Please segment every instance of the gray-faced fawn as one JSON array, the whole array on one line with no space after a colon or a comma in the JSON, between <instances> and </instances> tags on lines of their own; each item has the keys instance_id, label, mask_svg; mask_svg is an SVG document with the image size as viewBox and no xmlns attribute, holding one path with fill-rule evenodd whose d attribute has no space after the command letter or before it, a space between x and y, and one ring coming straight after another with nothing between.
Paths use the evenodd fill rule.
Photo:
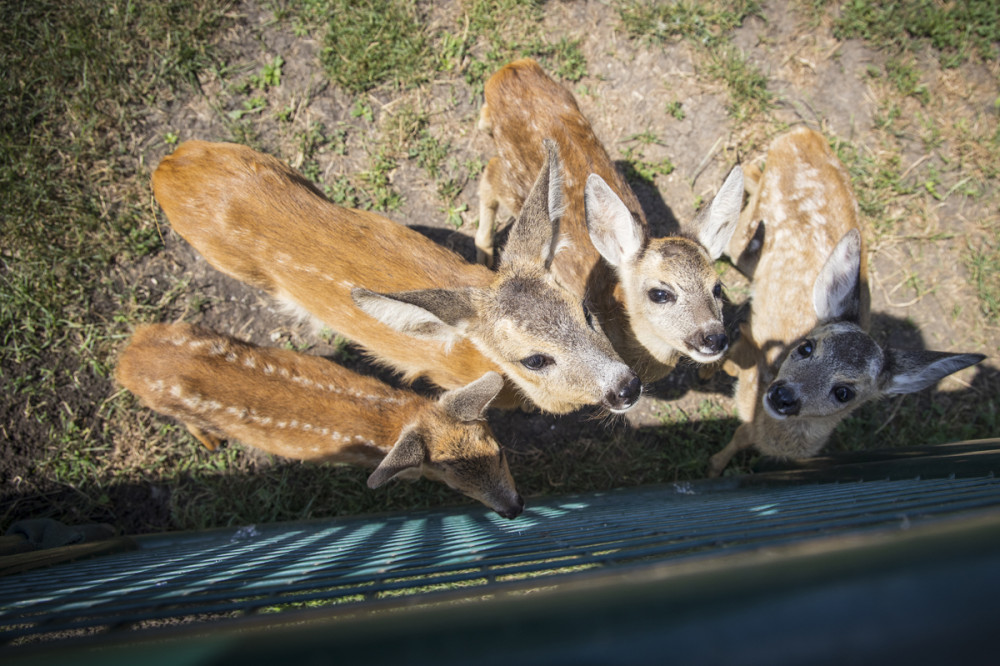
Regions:
<instances>
[{"instance_id":1,"label":"gray-faced fawn","mask_svg":"<svg viewBox=\"0 0 1000 666\"><path fill-rule=\"evenodd\" d=\"M598 320L619 354L648 383L669 373L682 355L704 364L720 360L729 345L722 317L722 288L712 263L724 252L737 223L743 196L742 170L734 168L713 201L677 236L651 238L646 219L636 197L601 144L570 92L547 76L537 63L527 58L506 65L487 80L479 127L491 134L498 153L488 164L480 182L480 218L476 241L480 262L492 265L495 221L500 203L514 214L522 210L539 167L544 163L543 138L557 142L564 172L565 211L560 221L561 249L552 257L552 269L563 285L579 296L587 295Z\"/></svg>"},{"instance_id":2,"label":"gray-faced fawn","mask_svg":"<svg viewBox=\"0 0 1000 666\"><path fill-rule=\"evenodd\" d=\"M606 336L594 327L579 295L561 286L549 268L561 198L558 154L552 145L513 231L507 255L496 273L470 263L417 232L374 213L335 206L309 182L278 159L239 145L188 141L163 160L153 175L153 192L174 229L220 271L260 289L358 343L382 363L413 379L422 375L445 390L464 386L491 370L501 372L509 382L496 400L499 408L529 403L554 414L594 404L614 412L626 411L639 399L640 379L618 358Z\"/></svg>"},{"instance_id":3,"label":"gray-faced fawn","mask_svg":"<svg viewBox=\"0 0 1000 666\"><path fill-rule=\"evenodd\" d=\"M753 279L750 320L741 326L741 336L733 346L722 369L737 376L736 403L742 422L729 444L711 459L709 475L718 476L736 453L753 445L766 455L782 458L805 458L816 454L825 444L837 424L859 405L881 396L919 391L948 375L983 359L982 355L884 348L868 335L869 301L865 253L859 223L858 208L847 173L821 134L801 126L776 138L768 150L764 172L750 164L745 173L751 197L727 253Z\"/></svg>"},{"instance_id":4,"label":"gray-faced fawn","mask_svg":"<svg viewBox=\"0 0 1000 666\"><path fill-rule=\"evenodd\" d=\"M368 487L378 488L394 477L423 477L442 482L509 518L519 516L523 507L503 453L484 418L485 411L502 387L502 377L491 371L464 387L443 393L436 402L355 373L322 358L284 350L260 347L188 324L158 325L139 327L119 359L115 378L151 409L180 420L208 449L215 449L220 439L231 438L276 455L304 461L343 463L375 469L368 479Z\"/></svg>"}]
</instances>

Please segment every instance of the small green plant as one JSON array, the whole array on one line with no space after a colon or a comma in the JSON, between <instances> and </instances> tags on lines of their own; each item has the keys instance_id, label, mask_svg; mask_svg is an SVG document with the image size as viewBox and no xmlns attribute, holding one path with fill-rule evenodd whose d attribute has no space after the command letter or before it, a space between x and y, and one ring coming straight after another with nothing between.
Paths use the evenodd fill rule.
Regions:
<instances>
[{"instance_id":1,"label":"small green plant","mask_svg":"<svg viewBox=\"0 0 1000 666\"><path fill-rule=\"evenodd\" d=\"M556 75L570 82L577 82L587 74L587 61L580 48L581 39L572 40L564 37L550 47L549 59L553 62L552 69Z\"/></svg>"},{"instance_id":2,"label":"small green plant","mask_svg":"<svg viewBox=\"0 0 1000 666\"><path fill-rule=\"evenodd\" d=\"M282 57L278 55L270 62L264 65L259 73L250 76L251 85L257 89L262 91L266 91L270 88L279 86L281 81L282 68L284 61Z\"/></svg>"},{"instance_id":3,"label":"small green plant","mask_svg":"<svg viewBox=\"0 0 1000 666\"><path fill-rule=\"evenodd\" d=\"M232 120L241 120L245 115L260 113L266 106L268 101L263 97L257 96L243 101L241 109L235 109L228 112L227 116Z\"/></svg>"},{"instance_id":4,"label":"small green plant","mask_svg":"<svg viewBox=\"0 0 1000 666\"><path fill-rule=\"evenodd\" d=\"M442 210L446 215L446 220L449 225L453 226L457 231L464 224L462 214L468 211L468 205L463 203L457 206L452 204L445 206Z\"/></svg>"},{"instance_id":5,"label":"small green plant","mask_svg":"<svg viewBox=\"0 0 1000 666\"><path fill-rule=\"evenodd\" d=\"M362 202L362 207L383 211L396 210L402 206L403 200L401 196L391 185L389 175L397 166L396 161L385 150L380 150L372 157L370 168L360 173L358 178L365 193L368 197L369 202Z\"/></svg>"},{"instance_id":6,"label":"small green plant","mask_svg":"<svg viewBox=\"0 0 1000 666\"><path fill-rule=\"evenodd\" d=\"M886 72L887 78L901 95L914 97L926 105L930 99L930 94L926 85L919 83L919 72L913 64L898 58L890 58L886 63Z\"/></svg>"},{"instance_id":7,"label":"small green plant","mask_svg":"<svg viewBox=\"0 0 1000 666\"><path fill-rule=\"evenodd\" d=\"M626 180L633 184L644 184L650 186L655 186L655 176L671 174L675 167L669 158L665 157L657 161L648 161L640 146L663 145L657 136L650 130L646 130L628 137L623 142L638 144L628 146L623 150L624 174Z\"/></svg>"},{"instance_id":8,"label":"small green plant","mask_svg":"<svg viewBox=\"0 0 1000 666\"><path fill-rule=\"evenodd\" d=\"M370 122L374 122L374 114L371 105L359 97L355 101L350 113L352 118L362 118Z\"/></svg>"},{"instance_id":9,"label":"small green plant","mask_svg":"<svg viewBox=\"0 0 1000 666\"><path fill-rule=\"evenodd\" d=\"M416 142L410 149L408 155L410 159L415 159L418 165L434 180L438 177L443 163L451 148L451 143L434 137L426 128L421 130Z\"/></svg>"},{"instance_id":10,"label":"small green plant","mask_svg":"<svg viewBox=\"0 0 1000 666\"><path fill-rule=\"evenodd\" d=\"M683 120L686 116L681 102L675 100L666 104L666 113L677 120Z\"/></svg>"},{"instance_id":11,"label":"small green plant","mask_svg":"<svg viewBox=\"0 0 1000 666\"><path fill-rule=\"evenodd\" d=\"M179 135L169 130L164 136L164 141L167 145L174 146L178 143L179 139Z\"/></svg>"},{"instance_id":12,"label":"small green plant","mask_svg":"<svg viewBox=\"0 0 1000 666\"><path fill-rule=\"evenodd\" d=\"M347 176L340 176L331 183L324 186L324 192L330 200L339 205L351 208L355 208L359 206L358 191Z\"/></svg>"}]
</instances>

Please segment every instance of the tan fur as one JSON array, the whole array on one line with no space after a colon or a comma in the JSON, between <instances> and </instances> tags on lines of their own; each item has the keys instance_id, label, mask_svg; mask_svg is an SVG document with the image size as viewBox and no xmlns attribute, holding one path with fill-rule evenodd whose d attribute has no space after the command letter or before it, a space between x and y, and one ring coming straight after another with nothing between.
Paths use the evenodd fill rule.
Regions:
<instances>
[{"instance_id":1,"label":"tan fur","mask_svg":"<svg viewBox=\"0 0 1000 666\"><path fill-rule=\"evenodd\" d=\"M577 294L586 297L617 352L647 383L668 374L683 354L703 363L720 359L727 343L722 319L720 283L709 252L697 241L684 237L649 238L647 221L635 196L580 111L572 94L547 76L535 61L526 58L506 65L487 80L479 127L491 134L499 154L489 162L480 182L480 220L476 239L479 261L492 266L495 219L501 203L513 213L519 212L545 154L539 148L544 137L556 141L564 164L565 211L560 221L563 249L555 255L552 268L561 283ZM735 194L736 201L726 228L721 232L727 242L735 223L742 194L741 184ZM677 301L666 304L651 301L650 291L659 289L670 291ZM702 218L697 232L705 232L711 223ZM622 234L632 247L620 247ZM602 249L611 246L612 258ZM604 183L593 181L593 173Z\"/></svg>"},{"instance_id":2,"label":"tan fur","mask_svg":"<svg viewBox=\"0 0 1000 666\"><path fill-rule=\"evenodd\" d=\"M617 356L605 337L589 327L579 298L557 284L537 246L509 259L497 274L472 264L416 232L374 213L337 207L317 191L313 185L280 161L240 145L188 141L161 162L153 176L153 191L174 229L218 269L304 311L368 350L375 358L411 379L423 376L444 389L462 387L491 370L503 373L508 381L496 404L504 409L526 403L554 413L564 413L586 405L601 405L616 412L630 408L639 396L639 382ZM537 205L518 220L518 232L527 237L551 238L553 225L545 205L550 173L542 168ZM553 154L550 172L558 173L558 158ZM528 367L540 358L546 361L541 367Z\"/></svg>"},{"instance_id":3,"label":"tan fur","mask_svg":"<svg viewBox=\"0 0 1000 666\"><path fill-rule=\"evenodd\" d=\"M870 299L858 208L847 172L821 134L802 126L777 137L769 148L763 173L756 165L747 165L744 178L751 196L727 253L753 281L750 320L741 326L741 337L732 347L723 370L738 377L735 400L742 423L729 444L712 458L709 475L718 476L737 452L753 446L766 455L787 459L814 456L825 444L837 424L859 405L885 394L911 392L934 383L943 376L981 360L982 356L882 349L868 334Z\"/></svg>"},{"instance_id":4,"label":"tan fur","mask_svg":"<svg viewBox=\"0 0 1000 666\"><path fill-rule=\"evenodd\" d=\"M392 462L392 450L402 442L420 452L413 465L383 471L382 476L422 476L445 483L510 518L520 514L522 505L504 456L482 414L503 383L498 374L489 373L466 388L447 393L436 403L409 391L394 389L375 379L361 376L324 359L284 350L263 348L186 324L140 326L119 359L115 378L150 408L179 420L211 450L223 439L231 438L270 453L303 461L343 463L377 469ZM473 400L472 409L453 410L456 399Z\"/></svg>"}]
</instances>

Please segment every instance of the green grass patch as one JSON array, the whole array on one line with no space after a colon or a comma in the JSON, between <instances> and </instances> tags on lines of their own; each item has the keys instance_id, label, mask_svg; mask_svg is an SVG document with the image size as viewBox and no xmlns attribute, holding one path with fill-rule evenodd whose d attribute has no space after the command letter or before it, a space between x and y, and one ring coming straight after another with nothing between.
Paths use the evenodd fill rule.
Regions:
<instances>
[{"instance_id":1,"label":"green grass patch","mask_svg":"<svg viewBox=\"0 0 1000 666\"><path fill-rule=\"evenodd\" d=\"M901 172L899 155L895 152L876 152L843 139L837 139L831 142L831 146L850 174L860 211L867 219L877 238L895 235L900 218L900 213L890 213L886 208L899 197L913 192L913 186L903 182Z\"/></svg>"},{"instance_id":2,"label":"green grass patch","mask_svg":"<svg viewBox=\"0 0 1000 666\"><path fill-rule=\"evenodd\" d=\"M465 71L465 79L478 94L484 83L497 69L514 60L525 57L532 57L540 61L547 71L572 82L578 81L586 74L587 62L580 48L580 40L563 37L555 43L548 42L541 26L544 15L544 3L537 0L465 0L462 4L468 20L469 29L464 48L474 58Z\"/></svg>"},{"instance_id":3,"label":"green grass patch","mask_svg":"<svg viewBox=\"0 0 1000 666\"><path fill-rule=\"evenodd\" d=\"M409 87L424 81L432 69L429 65L432 61L431 43L425 26L418 17L416 2L404 0L331 0L326 9L327 32L321 60L327 74L331 79L352 93L361 93L384 83L400 87Z\"/></svg>"},{"instance_id":4,"label":"green grass patch","mask_svg":"<svg viewBox=\"0 0 1000 666\"><path fill-rule=\"evenodd\" d=\"M632 38L659 44L685 39L695 46L701 57L706 75L725 83L730 98L729 113L739 121L747 121L770 108L772 95L767 91L767 79L747 58L740 50L728 43L728 38L748 17L761 14L761 6L753 0L740 0L736 2L657 2L632 0L619 5L619 13L623 27ZM667 112L676 113L680 107Z\"/></svg>"},{"instance_id":5,"label":"green grass patch","mask_svg":"<svg viewBox=\"0 0 1000 666\"><path fill-rule=\"evenodd\" d=\"M899 52L913 49L922 44L929 44L940 52L941 66L954 68L974 56L986 60L995 60L1000 54L1000 5L993 0L963 0L959 2L942 3L935 0L908 0L904 2L873 2L869 0L851 0L841 7L841 14L835 23L834 36L840 39L851 38L862 38L877 47Z\"/></svg>"},{"instance_id":6,"label":"green grass patch","mask_svg":"<svg viewBox=\"0 0 1000 666\"><path fill-rule=\"evenodd\" d=\"M750 62L742 51L730 44L713 50L708 54L706 71L708 75L720 80L726 84L730 102L727 109L731 116L739 121L749 121L772 107L772 95L767 89L767 77Z\"/></svg>"},{"instance_id":7,"label":"green grass patch","mask_svg":"<svg viewBox=\"0 0 1000 666\"><path fill-rule=\"evenodd\" d=\"M733 2L683 0L676 2L660 2L649 0L633 0L619 4L619 12L623 25L630 36L644 39L656 43L663 43L681 38L689 40L694 43L709 48L717 46L724 41L731 31L742 25L743 21L750 16L761 15L760 4L754 0L737 0Z\"/></svg>"},{"instance_id":8,"label":"green grass patch","mask_svg":"<svg viewBox=\"0 0 1000 666\"><path fill-rule=\"evenodd\" d=\"M2 412L4 458L23 462L29 471L53 464L57 482L93 478L103 463L96 462L109 448L101 399L110 392L111 352L125 325L116 312L128 302L111 284L113 268L161 247L148 204L148 173L137 163L135 143L146 110L178 87L197 83L197 73L215 64L211 36L225 23L224 12L214 1L186 0L158 3L68 1L12 2L0 4L0 59L7 74L0 81L0 188L4 193L4 213L0 218L0 336L0 385L6 399ZM51 481L31 473L20 481L22 489ZM35 454L50 447L52 462L35 461ZM78 508L100 500L99 496L77 499Z\"/></svg>"}]
</instances>

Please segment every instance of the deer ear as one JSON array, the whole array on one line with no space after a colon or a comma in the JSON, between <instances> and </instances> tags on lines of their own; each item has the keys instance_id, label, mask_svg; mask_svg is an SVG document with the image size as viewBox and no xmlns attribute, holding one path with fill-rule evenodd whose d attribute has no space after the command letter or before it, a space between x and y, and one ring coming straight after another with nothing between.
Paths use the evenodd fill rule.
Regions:
<instances>
[{"instance_id":1,"label":"deer ear","mask_svg":"<svg viewBox=\"0 0 1000 666\"><path fill-rule=\"evenodd\" d=\"M550 264L555 251L558 236L559 220L564 210L562 187L561 167L556 143L550 139L545 139L543 143L546 155L546 159L528 196L525 200L517 219L511 228L505 247L502 262L524 262L534 265L543 265L547 268Z\"/></svg>"},{"instance_id":2,"label":"deer ear","mask_svg":"<svg viewBox=\"0 0 1000 666\"><path fill-rule=\"evenodd\" d=\"M599 175L591 173L588 177L585 189L585 214L587 227L594 246L605 260L614 268L633 259L641 249L645 239L644 228L639 225L623 202Z\"/></svg>"},{"instance_id":3,"label":"deer ear","mask_svg":"<svg viewBox=\"0 0 1000 666\"><path fill-rule=\"evenodd\" d=\"M352 289L351 296L357 306L372 317L393 329L414 337L451 342L456 339L469 321L475 317L471 289L430 289L382 294L358 287Z\"/></svg>"},{"instance_id":4,"label":"deer ear","mask_svg":"<svg viewBox=\"0 0 1000 666\"><path fill-rule=\"evenodd\" d=\"M496 372L491 371L466 386L448 391L441 395L438 402L445 413L462 422L478 421L482 419L486 410L503 387L503 378Z\"/></svg>"},{"instance_id":5,"label":"deer ear","mask_svg":"<svg viewBox=\"0 0 1000 666\"><path fill-rule=\"evenodd\" d=\"M418 468L423 462L426 451L422 437L412 429L406 429L402 434L389 452L367 480L368 488L377 489L400 473L409 469Z\"/></svg>"},{"instance_id":6,"label":"deer ear","mask_svg":"<svg viewBox=\"0 0 1000 666\"><path fill-rule=\"evenodd\" d=\"M981 354L959 354L930 351L904 351L891 348L886 350L888 376L882 392L889 394L913 393L935 384L944 377L983 360L985 356Z\"/></svg>"},{"instance_id":7,"label":"deer ear","mask_svg":"<svg viewBox=\"0 0 1000 666\"><path fill-rule=\"evenodd\" d=\"M861 237L858 229L851 229L845 234L829 256L815 282L813 293L814 308L819 321L843 320L857 322L860 315L860 281Z\"/></svg>"},{"instance_id":8,"label":"deer ear","mask_svg":"<svg viewBox=\"0 0 1000 666\"><path fill-rule=\"evenodd\" d=\"M717 259L724 253L737 226L744 196L743 170L739 164L733 167L711 203L700 212L689 226L689 230L706 249L713 260Z\"/></svg>"}]
</instances>

